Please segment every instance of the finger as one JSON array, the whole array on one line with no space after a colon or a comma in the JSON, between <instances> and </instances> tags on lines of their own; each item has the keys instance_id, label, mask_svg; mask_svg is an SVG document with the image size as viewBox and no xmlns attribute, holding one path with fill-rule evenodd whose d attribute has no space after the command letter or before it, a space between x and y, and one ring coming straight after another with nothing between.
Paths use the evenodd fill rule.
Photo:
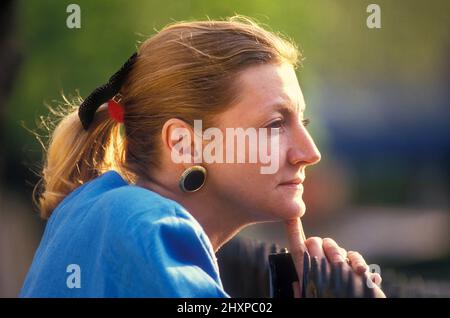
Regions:
<instances>
[{"instance_id":1,"label":"finger","mask_svg":"<svg viewBox=\"0 0 450 318\"><path fill-rule=\"evenodd\" d=\"M379 286L381 285L382 279L382 278L379 273L371 273L371 277L370 277L373 283L374 283Z\"/></svg>"},{"instance_id":2,"label":"finger","mask_svg":"<svg viewBox=\"0 0 450 318\"><path fill-rule=\"evenodd\" d=\"M305 241L306 245L307 248L311 258L316 257L320 260L325 257L325 255L323 249L323 242L321 238L319 237L310 237Z\"/></svg>"},{"instance_id":3,"label":"finger","mask_svg":"<svg viewBox=\"0 0 450 318\"><path fill-rule=\"evenodd\" d=\"M345 258L343 259L347 258L347 250L341 247L340 248L341 255Z\"/></svg>"},{"instance_id":4,"label":"finger","mask_svg":"<svg viewBox=\"0 0 450 318\"><path fill-rule=\"evenodd\" d=\"M377 273L371 273L368 271L364 273L363 276L365 278L364 281L365 281L370 279L371 283L368 287L373 289L374 294L376 298L386 298L386 296L380 287L376 282L376 281L380 280L380 284L381 282L381 276ZM367 281L366 284L369 284L369 282ZM375 281L371 280L373 279L377 280Z\"/></svg>"},{"instance_id":5,"label":"finger","mask_svg":"<svg viewBox=\"0 0 450 318\"><path fill-rule=\"evenodd\" d=\"M375 297L378 298L386 298L386 296L382 289L377 286L374 289L375 293Z\"/></svg>"},{"instance_id":6,"label":"finger","mask_svg":"<svg viewBox=\"0 0 450 318\"><path fill-rule=\"evenodd\" d=\"M302 225L300 218L292 219L285 222L285 226L288 240L290 248L290 252L296 269L299 280L299 282L303 282L304 253L307 249L304 238L304 233ZM302 284L299 283L299 287L298 289L300 296L302 293Z\"/></svg>"},{"instance_id":7,"label":"finger","mask_svg":"<svg viewBox=\"0 0 450 318\"><path fill-rule=\"evenodd\" d=\"M324 240L323 238L323 249L327 258L330 263L346 263L345 257L343 256L343 252L341 249L333 239L329 238L325 238Z\"/></svg>"},{"instance_id":8,"label":"finger","mask_svg":"<svg viewBox=\"0 0 450 318\"><path fill-rule=\"evenodd\" d=\"M303 254L306 250L306 248L303 229L300 218L290 219L292 220L285 221L285 225L286 231L291 253L299 253L299 255L303 257Z\"/></svg>"},{"instance_id":9,"label":"finger","mask_svg":"<svg viewBox=\"0 0 450 318\"><path fill-rule=\"evenodd\" d=\"M304 232L303 226L300 217L298 220L299 224L300 236L301 234L302 241L304 245L305 249L306 247L305 243L306 239L306 236Z\"/></svg>"},{"instance_id":10,"label":"finger","mask_svg":"<svg viewBox=\"0 0 450 318\"><path fill-rule=\"evenodd\" d=\"M367 271L368 270L368 266L360 253L353 251L349 251L347 254L348 259L350 260L350 264L353 269L356 273L361 274Z\"/></svg>"}]
</instances>

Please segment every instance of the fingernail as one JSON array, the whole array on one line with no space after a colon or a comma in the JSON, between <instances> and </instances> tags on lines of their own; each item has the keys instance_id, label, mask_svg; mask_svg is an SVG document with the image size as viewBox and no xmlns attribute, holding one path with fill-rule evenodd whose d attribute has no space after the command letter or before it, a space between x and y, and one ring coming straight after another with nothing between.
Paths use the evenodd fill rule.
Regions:
<instances>
[{"instance_id":1,"label":"fingernail","mask_svg":"<svg viewBox=\"0 0 450 318\"><path fill-rule=\"evenodd\" d=\"M357 262L356 267L359 272L365 272L367 270L367 266L364 264L358 263Z\"/></svg>"},{"instance_id":2,"label":"fingernail","mask_svg":"<svg viewBox=\"0 0 450 318\"><path fill-rule=\"evenodd\" d=\"M344 263L345 261L345 259L341 256L343 255L337 254L336 254L333 259L333 262L336 263Z\"/></svg>"}]
</instances>

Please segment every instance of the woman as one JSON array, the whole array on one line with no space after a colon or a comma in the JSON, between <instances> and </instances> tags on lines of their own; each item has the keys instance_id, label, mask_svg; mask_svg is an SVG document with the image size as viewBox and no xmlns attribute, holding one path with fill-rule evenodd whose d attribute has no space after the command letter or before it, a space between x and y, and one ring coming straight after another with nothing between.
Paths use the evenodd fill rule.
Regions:
<instances>
[{"instance_id":1,"label":"woman","mask_svg":"<svg viewBox=\"0 0 450 318\"><path fill-rule=\"evenodd\" d=\"M324 256L331 262L349 262L352 270L363 273L368 266L359 254L347 252L330 239L311 238L305 241L299 220L305 211L302 195L306 167L320 161L320 154L305 127L308 121L303 116L305 104L294 70L300 60L295 45L265 30L247 18L234 17L226 21L207 21L176 23L168 26L142 44L138 50L106 84L96 90L80 105L75 103L53 132L45 162L39 206L42 217L50 219L21 292L23 297L228 297L220 281L215 252L244 227L257 222L285 221L291 249L300 277L302 273L303 252L307 250L311 256ZM256 132L259 149L252 149L250 143L239 149L239 144L230 146L226 132L235 128L236 137L250 138L252 129ZM247 161L235 159L234 151L247 158L260 151L266 145L266 160ZM269 173L262 172L270 160L277 163ZM194 129L194 121L202 123L202 130ZM197 136L206 130L212 128L208 136ZM219 160L225 152L228 160Z\"/></svg>"}]
</instances>

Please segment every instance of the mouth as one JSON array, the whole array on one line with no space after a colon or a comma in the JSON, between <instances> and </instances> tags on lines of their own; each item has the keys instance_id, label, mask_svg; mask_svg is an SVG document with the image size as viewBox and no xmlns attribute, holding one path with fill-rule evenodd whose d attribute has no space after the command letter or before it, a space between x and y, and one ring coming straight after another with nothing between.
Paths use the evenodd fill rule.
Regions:
<instances>
[{"instance_id":1,"label":"mouth","mask_svg":"<svg viewBox=\"0 0 450 318\"><path fill-rule=\"evenodd\" d=\"M304 178L297 178L278 184L281 186L302 186L303 182L304 182Z\"/></svg>"},{"instance_id":2,"label":"mouth","mask_svg":"<svg viewBox=\"0 0 450 318\"><path fill-rule=\"evenodd\" d=\"M296 192L300 192L299 191L303 193L303 184L304 178L296 178L294 179L280 183L279 186L281 187L280 189L288 190L292 190Z\"/></svg>"}]
</instances>

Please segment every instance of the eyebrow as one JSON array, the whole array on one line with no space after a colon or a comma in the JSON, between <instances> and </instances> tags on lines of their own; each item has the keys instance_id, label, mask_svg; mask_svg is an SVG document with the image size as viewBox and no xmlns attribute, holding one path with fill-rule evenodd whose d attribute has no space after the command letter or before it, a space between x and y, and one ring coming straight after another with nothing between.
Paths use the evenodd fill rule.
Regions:
<instances>
[{"instance_id":1,"label":"eyebrow","mask_svg":"<svg viewBox=\"0 0 450 318\"><path fill-rule=\"evenodd\" d=\"M293 118L297 116L295 107L294 107L292 103L288 101L283 101L279 102L275 102L271 104L267 104L264 108L265 109L264 113L268 110L271 112L278 112L284 116L286 118ZM266 114L260 114L258 117L258 121L261 121L266 118ZM303 112L305 111L306 105L300 110Z\"/></svg>"},{"instance_id":2,"label":"eyebrow","mask_svg":"<svg viewBox=\"0 0 450 318\"><path fill-rule=\"evenodd\" d=\"M281 113L284 114L295 115L293 114L297 113L298 107L293 106L293 104L289 102L277 102L275 103L270 105L267 107L272 109L272 108ZM306 104L302 109L298 109L301 111L299 112L304 112L306 107Z\"/></svg>"}]
</instances>

